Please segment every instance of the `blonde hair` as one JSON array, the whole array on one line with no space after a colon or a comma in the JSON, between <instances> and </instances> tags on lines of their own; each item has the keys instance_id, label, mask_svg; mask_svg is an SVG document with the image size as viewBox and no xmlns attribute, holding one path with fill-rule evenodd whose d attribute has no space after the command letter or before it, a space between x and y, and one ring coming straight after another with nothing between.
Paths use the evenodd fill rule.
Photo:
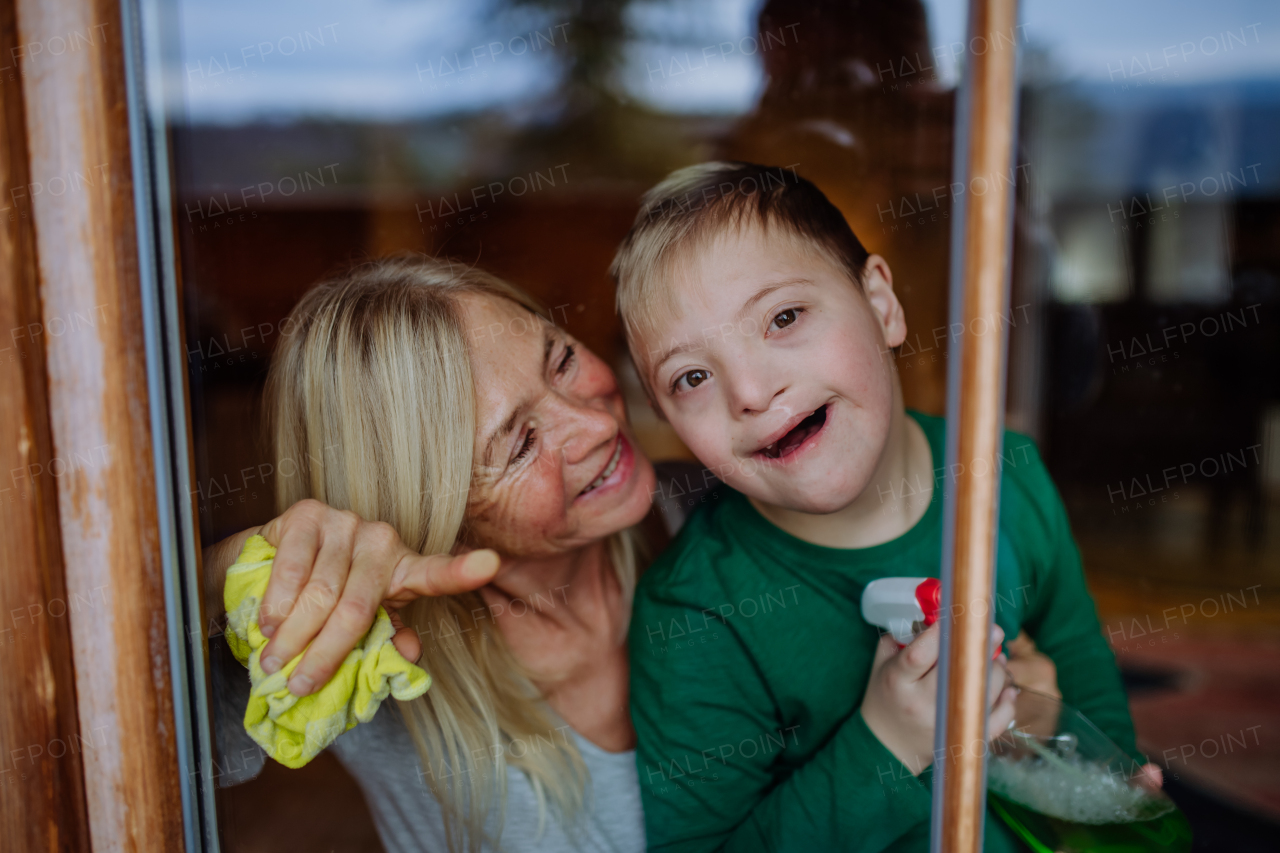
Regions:
<instances>
[{"instance_id":1,"label":"blonde hair","mask_svg":"<svg viewBox=\"0 0 1280 853\"><path fill-rule=\"evenodd\" d=\"M291 311L269 371L265 397L277 471L298 471L276 479L276 501L279 512L306 497L391 525L410 549L426 554L450 553L465 525L476 425L474 388L458 297L468 293L507 299L538 315L539 305L521 290L481 270L424 257L398 257L367 263L311 289ZM424 641L421 662L434 680L423 698L400 706L426 772L426 783L441 805L449 848L478 850L485 837L486 815L497 806L500 824L505 807L506 763L526 773L538 799L541 831L550 804L568 827L583 806L588 774L579 753L497 631L480 593L421 598L402 612ZM609 551L626 601L634 587L636 554L630 530L611 536Z\"/></svg>"},{"instance_id":2,"label":"blonde hair","mask_svg":"<svg viewBox=\"0 0 1280 853\"><path fill-rule=\"evenodd\" d=\"M860 287L868 254L840 212L817 187L788 167L770 167L738 161L711 161L676 170L644 194L632 226L618 249L609 271L616 286L617 307L629 341L634 344L643 334L655 331L658 313L673 306L670 271L684 251L701 250L723 230L757 224L766 229L776 227L786 236L798 240L847 273L851 281Z\"/></svg>"}]
</instances>

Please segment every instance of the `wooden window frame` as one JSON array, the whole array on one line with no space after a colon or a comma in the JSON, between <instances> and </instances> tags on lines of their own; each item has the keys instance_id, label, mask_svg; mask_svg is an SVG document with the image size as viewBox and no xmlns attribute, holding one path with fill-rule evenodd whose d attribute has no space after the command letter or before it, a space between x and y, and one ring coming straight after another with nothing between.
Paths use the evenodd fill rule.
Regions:
<instances>
[{"instance_id":1,"label":"wooden window frame","mask_svg":"<svg viewBox=\"0 0 1280 853\"><path fill-rule=\"evenodd\" d=\"M1009 303L1014 189L1008 185L965 194L953 221L950 296L950 328L986 330L959 336L948 366L946 468L945 488L954 488L952 499L945 501L942 571L943 611L935 740L934 791L930 849L947 853L981 853L986 802L986 750L973 747L985 743L987 674L991 657L990 634L994 616L993 598L1008 344L1006 325L992 320L1007 315ZM953 180L968 183L972 175L1006 175L1013 163L1016 105L1017 48L969 53L958 93ZM1013 32L1017 22L1017 0L969 0L966 44L994 33Z\"/></svg>"},{"instance_id":2,"label":"wooden window frame","mask_svg":"<svg viewBox=\"0 0 1280 853\"><path fill-rule=\"evenodd\" d=\"M13 332L0 348L0 458L9 472L23 472L24 492L0 499L6 542L0 554L0 614L25 614L30 631L0 641L0 845L7 849L218 851L204 624L202 617L186 377L173 222L163 69L173 63L174 30L159 0L19 0L0 9L0 56L13 58L0 87L5 126L0 142L0 173L9 192L10 215L0 223L0 322ZM943 562L944 601L989 605L948 609L940 665L936 775L943 794L934 798L932 849L955 853L980 851L985 803L985 751L947 748L982 741L1000 478L974 475L974 459L995 473L1003 429L1007 335L1000 327L993 333L964 335L949 366L947 464L966 462L946 507ZM1009 302L1012 189L964 196L952 231L951 322L1003 315ZM1014 151L1016 51L971 53L958 96L955 178L1007 172ZM969 37L1016 26L1017 0L970 0ZM68 33L81 33L87 48L55 54L33 48ZM71 177L77 191L43 192L44 185Z\"/></svg>"},{"instance_id":3,"label":"wooden window frame","mask_svg":"<svg viewBox=\"0 0 1280 853\"><path fill-rule=\"evenodd\" d=\"M217 850L204 661L208 651L192 580L198 573L180 310L176 283L160 56L165 8L156 0L19 0L0 13L0 50L10 64L0 85L5 121L0 163L12 209L0 226L0 319L9 330L30 329L18 358L0 360L0 451L9 470L25 472L26 492L0 504L6 541L0 597L3 611L30 614L31 638L0 646L0 748L19 751L27 764L0 793L0 847L27 850Z\"/></svg>"}]
</instances>

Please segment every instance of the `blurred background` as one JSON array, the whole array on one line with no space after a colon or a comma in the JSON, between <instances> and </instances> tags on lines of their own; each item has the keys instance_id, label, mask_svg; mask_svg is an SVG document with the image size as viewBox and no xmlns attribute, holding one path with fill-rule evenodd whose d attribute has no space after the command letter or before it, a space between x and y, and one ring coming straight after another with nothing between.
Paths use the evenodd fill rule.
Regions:
<instances>
[{"instance_id":1,"label":"blurred background","mask_svg":"<svg viewBox=\"0 0 1280 853\"><path fill-rule=\"evenodd\" d=\"M170 106L201 535L206 544L273 516L274 475L258 420L262 383L283 316L318 277L354 260L409 249L478 264L527 288L628 383L639 438L654 459L689 456L647 408L629 369L606 269L644 190L674 168L717 157L792 167L826 191L870 250L887 257L912 330L897 357L908 406L940 415L945 407L947 273L952 209L961 195L1014 184L1017 197L1007 423L1036 438L1067 503L1101 619L1125 672L1142 748L1162 765L1205 850L1272 850L1280 820L1280 301L1280 9L1272 3L1024 0L1020 27L966 41L963 4L949 0L696 0L479 0L468 2L178 0ZM359 792L334 760L323 757L301 772L270 765L260 779L220 795L223 846L231 851L380 849ZM1021 52L1018 144L1012 171L957 183L951 176L955 87L967 55L1016 48Z\"/></svg>"}]
</instances>

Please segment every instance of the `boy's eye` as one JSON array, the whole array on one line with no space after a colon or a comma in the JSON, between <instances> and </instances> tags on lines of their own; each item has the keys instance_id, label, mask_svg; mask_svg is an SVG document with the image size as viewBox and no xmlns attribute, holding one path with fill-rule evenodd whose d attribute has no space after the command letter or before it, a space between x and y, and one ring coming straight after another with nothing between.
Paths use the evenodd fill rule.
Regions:
<instances>
[{"instance_id":1,"label":"boy's eye","mask_svg":"<svg viewBox=\"0 0 1280 853\"><path fill-rule=\"evenodd\" d=\"M711 377L708 371L701 369L694 369L680 375L673 384L673 390L678 391L684 388L690 389L695 388Z\"/></svg>"},{"instance_id":2,"label":"boy's eye","mask_svg":"<svg viewBox=\"0 0 1280 853\"><path fill-rule=\"evenodd\" d=\"M772 319L771 327L782 329L796 322L802 309L794 308L782 311Z\"/></svg>"}]
</instances>

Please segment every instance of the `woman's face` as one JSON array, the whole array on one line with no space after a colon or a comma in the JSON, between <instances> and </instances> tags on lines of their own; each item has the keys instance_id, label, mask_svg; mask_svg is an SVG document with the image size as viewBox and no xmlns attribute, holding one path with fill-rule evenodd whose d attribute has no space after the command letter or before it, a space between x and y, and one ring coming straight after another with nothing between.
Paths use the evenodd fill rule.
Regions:
<instances>
[{"instance_id":1,"label":"woman's face","mask_svg":"<svg viewBox=\"0 0 1280 853\"><path fill-rule=\"evenodd\" d=\"M460 300L470 350L477 403L477 435L474 449L475 469L467 514L467 543L492 548L509 555L531 557L565 552L629 527L645 517L656 480L651 464L636 445L630 430L621 392L609 367L560 329L506 299L469 294Z\"/></svg>"}]
</instances>

